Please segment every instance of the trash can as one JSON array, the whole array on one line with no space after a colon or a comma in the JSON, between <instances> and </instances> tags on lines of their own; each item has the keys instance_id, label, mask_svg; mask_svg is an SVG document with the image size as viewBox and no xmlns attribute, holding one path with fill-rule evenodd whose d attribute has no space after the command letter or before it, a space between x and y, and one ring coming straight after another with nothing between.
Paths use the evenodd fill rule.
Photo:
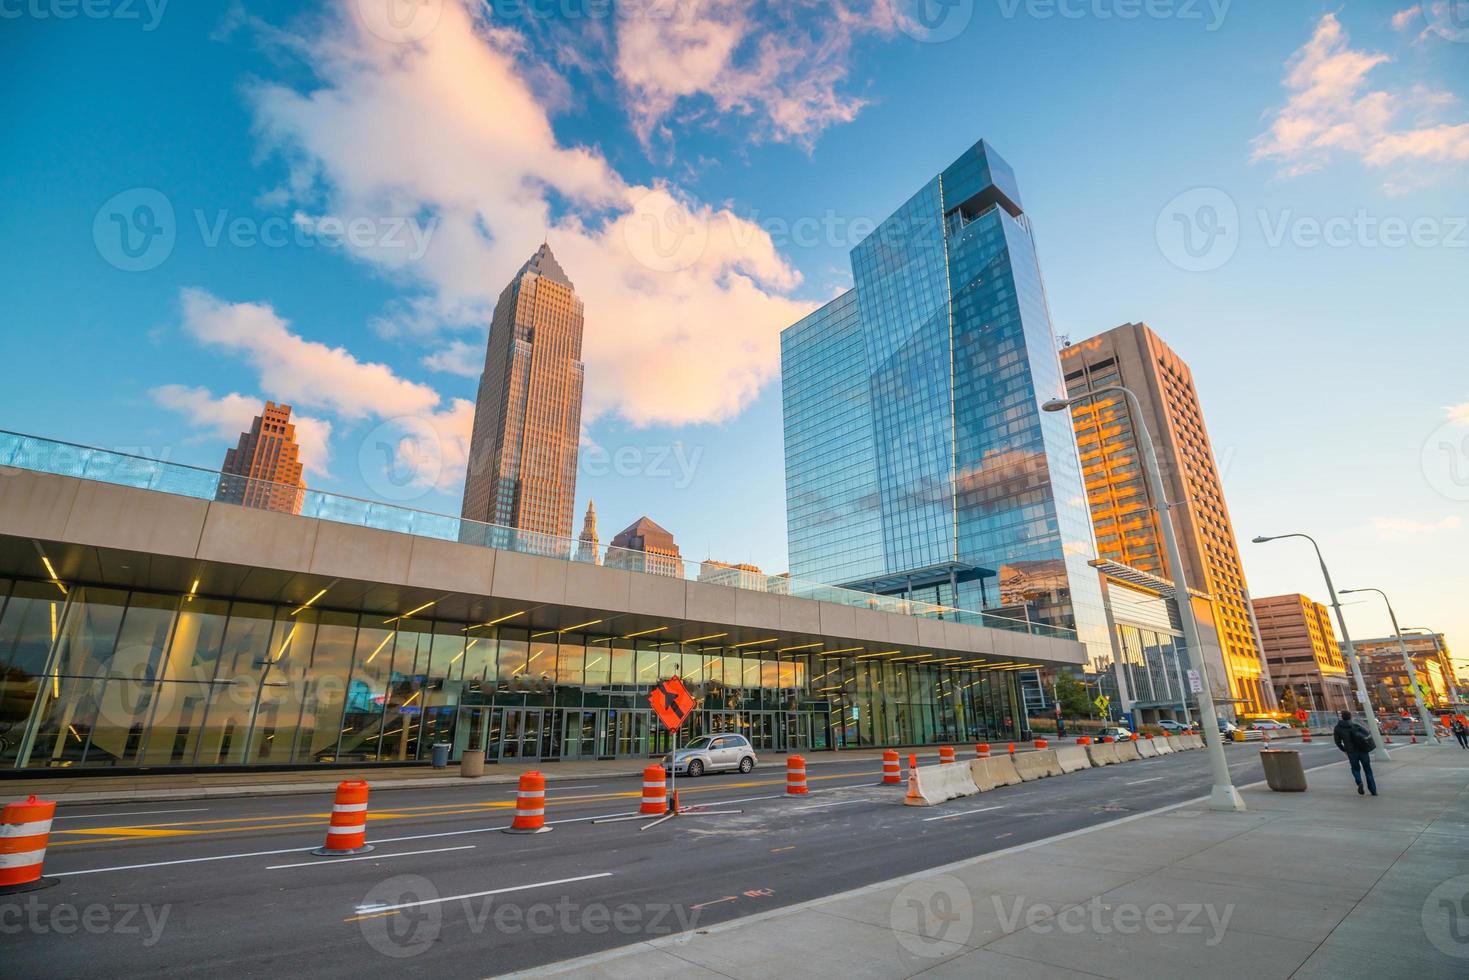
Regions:
<instances>
[{"instance_id":1,"label":"trash can","mask_svg":"<svg viewBox=\"0 0 1469 980\"><path fill-rule=\"evenodd\" d=\"M442 769L447 768L451 746L449 743L437 743L432 745L432 766L436 769Z\"/></svg>"},{"instance_id":2,"label":"trash can","mask_svg":"<svg viewBox=\"0 0 1469 980\"><path fill-rule=\"evenodd\" d=\"M1301 762L1299 751L1290 749L1264 749L1259 752L1267 784L1272 791L1289 792L1304 792L1307 788L1307 781Z\"/></svg>"},{"instance_id":3,"label":"trash can","mask_svg":"<svg viewBox=\"0 0 1469 980\"><path fill-rule=\"evenodd\" d=\"M485 764L485 750L466 749L461 755L460 764L460 776L467 778L475 778L483 776Z\"/></svg>"}]
</instances>

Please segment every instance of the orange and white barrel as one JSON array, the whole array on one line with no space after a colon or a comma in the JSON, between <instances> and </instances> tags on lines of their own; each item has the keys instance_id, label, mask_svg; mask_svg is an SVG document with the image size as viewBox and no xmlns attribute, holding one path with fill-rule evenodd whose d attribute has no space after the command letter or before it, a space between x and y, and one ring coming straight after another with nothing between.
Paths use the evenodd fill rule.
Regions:
<instances>
[{"instance_id":1,"label":"orange and white barrel","mask_svg":"<svg viewBox=\"0 0 1469 980\"><path fill-rule=\"evenodd\" d=\"M940 764L951 764L955 762L955 748L949 745L939 746L939 754Z\"/></svg>"},{"instance_id":2,"label":"orange and white barrel","mask_svg":"<svg viewBox=\"0 0 1469 980\"><path fill-rule=\"evenodd\" d=\"M1035 749L1043 750L1048 748L1048 740L1037 738L1034 742Z\"/></svg>"},{"instance_id":3,"label":"orange and white barrel","mask_svg":"<svg viewBox=\"0 0 1469 980\"><path fill-rule=\"evenodd\" d=\"M896 750L886 750L883 756L883 771L882 784L902 784L899 755Z\"/></svg>"},{"instance_id":4,"label":"orange and white barrel","mask_svg":"<svg viewBox=\"0 0 1469 980\"><path fill-rule=\"evenodd\" d=\"M545 778L539 771L529 771L522 774L519 780L515 813L511 827L505 829L505 833L528 834L548 832L553 828L544 826L545 800Z\"/></svg>"},{"instance_id":5,"label":"orange and white barrel","mask_svg":"<svg viewBox=\"0 0 1469 980\"><path fill-rule=\"evenodd\" d=\"M976 745L976 758L989 758L991 754L991 749L989 743L980 743Z\"/></svg>"},{"instance_id":6,"label":"orange and white barrel","mask_svg":"<svg viewBox=\"0 0 1469 980\"><path fill-rule=\"evenodd\" d=\"M805 763L804 757L797 755L792 755L788 757L787 778L787 795L805 795L808 791L807 787Z\"/></svg>"},{"instance_id":7,"label":"orange and white barrel","mask_svg":"<svg viewBox=\"0 0 1469 980\"><path fill-rule=\"evenodd\" d=\"M661 765L650 765L643 771L642 796L639 814L657 816L667 813L666 774Z\"/></svg>"},{"instance_id":8,"label":"orange and white barrel","mask_svg":"<svg viewBox=\"0 0 1469 980\"><path fill-rule=\"evenodd\" d=\"M372 846L365 842L369 789L369 784L361 779L341 781L337 788L324 846L313 851L317 855L329 856L364 853L372 850Z\"/></svg>"},{"instance_id":9,"label":"orange and white barrel","mask_svg":"<svg viewBox=\"0 0 1469 980\"><path fill-rule=\"evenodd\" d=\"M42 868L56 806L54 800L41 800L32 794L27 800L6 804L0 817L0 894L34 890L57 884L57 879L42 879Z\"/></svg>"}]
</instances>

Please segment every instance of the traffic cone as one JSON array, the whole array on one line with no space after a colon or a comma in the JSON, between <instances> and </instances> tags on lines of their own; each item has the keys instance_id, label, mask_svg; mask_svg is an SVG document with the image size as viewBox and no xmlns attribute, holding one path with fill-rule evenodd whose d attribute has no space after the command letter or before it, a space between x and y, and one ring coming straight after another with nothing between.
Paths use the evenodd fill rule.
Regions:
<instances>
[{"instance_id":1,"label":"traffic cone","mask_svg":"<svg viewBox=\"0 0 1469 980\"><path fill-rule=\"evenodd\" d=\"M882 784L885 785L902 783L899 755L896 750L886 750L883 756L883 769Z\"/></svg>"},{"instance_id":2,"label":"traffic cone","mask_svg":"<svg viewBox=\"0 0 1469 980\"><path fill-rule=\"evenodd\" d=\"M953 746L947 745L939 746L939 754L940 764L951 764L955 762L955 751Z\"/></svg>"},{"instance_id":3,"label":"traffic cone","mask_svg":"<svg viewBox=\"0 0 1469 980\"><path fill-rule=\"evenodd\" d=\"M553 828L544 826L545 794L545 778L539 771L529 771L522 774L519 780L515 814L511 827L503 829L505 833L520 834L534 834L548 832Z\"/></svg>"},{"instance_id":4,"label":"traffic cone","mask_svg":"<svg viewBox=\"0 0 1469 980\"><path fill-rule=\"evenodd\" d=\"M787 782L787 795L803 795L807 794L805 763L804 757L797 755L790 755L788 759Z\"/></svg>"},{"instance_id":5,"label":"traffic cone","mask_svg":"<svg viewBox=\"0 0 1469 980\"><path fill-rule=\"evenodd\" d=\"M0 895L37 890L59 884L59 879L42 877L42 868L51 825L57 802L50 800L41 800L32 794L26 801L6 804L0 817Z\"/></svg>"},{"instance_id":6,"label":"traffic cone","mask_svg":"<svg viewBox=\"0 0 1469 980\"><path fill-rule=\"evenodd\" d=\"M976 745L976 758L989 758L991 754L991 749L989 743L980 743Z\"/></svg>"},{"instance_id":7,"label":"traffic cone","mask_svg":"<svg viewBox=\"0 0 1469 980\"><path fill-rule=\"evenodd\" d=\"M1302 729L1302 743L1309 743L1313 740L1309 729Z\"/></svg>"},{"instance_id":8,"label":"traffic cone","mask_svg":"<svg viewBox=\"0 0 1469 980\"><path fill-rule=\"evenodd\" d=\"M1045 750L1048 746L1048 741L1044 739L1035 739L1034 743L1034 747L1039 750Z\"/></svg>"},{"instance_id":9,"label":"traffic cone","mask_svg":"<svg viewBox=\"0 0 1469 980\"><path fill-rule=\"evenodd\" d=\"M1418 744L1418 740L1416 736L1416 732L1410 732L1410 744Z\"/></svg>"},{"instance_id":10,"label":"traffic cone","mask_svg":"<svg viewBox=\"0 0 1469 980\"><path fill-rule=\"evenodd\" d=\"M337 788L324 846L313 850L313 854L321 856L335 856L365 853L374 849L365 841L369 790L369 785L365 780L342 780Z\"/></svg>"},{"instance_id":11,"label":"traffic cone","mask_svg":"<svg viewBox=\"0 0 1469 980\"><path fill-rule=\"evenodd\" d=\"M1012 755L1015 753L1015 743L1008 743L1008 753Z\"/></svg>"},{"instance_id":12,"label":"traffic cone","mask_svg":"<svg viewBox=\"0 0 1469 980\"><path fill-rule=\"evenodd\" d=\"M908 757L908 766L910 775L917 767L917 759L916 754L910 753Z\"/></svg>"},{"instance_id":13,"label":"traffic cone","mask_svg":"<svg viewBox=\"0 0 1469 980\"><path fill-rule=\"evenodd\" d=\"M641 815L659 816L667 812L666 775L661 765L650 765L644 769L642 799L639 811Z\"/></svg>"}]
</instances>

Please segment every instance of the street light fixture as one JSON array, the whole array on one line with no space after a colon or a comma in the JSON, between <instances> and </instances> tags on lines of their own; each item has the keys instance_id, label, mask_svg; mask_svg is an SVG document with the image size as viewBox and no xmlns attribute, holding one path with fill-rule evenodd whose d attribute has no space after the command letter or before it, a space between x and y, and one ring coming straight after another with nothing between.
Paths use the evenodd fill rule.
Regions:
<instances>
[{"instance_id":1,"label":"street light fixture","mask_svg":"<svg viewBox=\"0 0 1469 980\"><path fill-rule=\"evenodd\" d=\"M1279 535L1254 537L1253 543L1259 544L1287 538L1303 538L1309 541L1315 550L1341 633L1347 660L1356 681L1358 698L1376 743L1372 755L1379 761L1390 761L1390 755L1385 746L1385 739L1371 702L1355 649L1346 624L1340 602L1318 544L1312 536L1302 533L1290 533Z\"/></svg>"},{"instance_id":2,"label":"street light fixture","mask_svg":"<svg viewBox=\"0 0 1469 980\"><path fill-rule=\"evenodd\" d=\"M1388 609L1394 632L1413 693L1419 717L1425 727L1425 739L1428 744L1435 745L1440 744L1434 733L1433 721L1425 704L1419 684L1417 671L1411 658L1393 609L1385 592L1375 588L1356 589L1342 590L1341 595L1368 592L1375 592L1383 598Z\"/></svg>"},{"instance_id":3,"label":"street light fixture","mask_svg":"<svg viewBox=\"0 0 1469 980\"><path fill-rule=\"evenodd\" d=\"M1184 573L1184 567L1166 501L1163 482L1154 447L1139 400L1131 390L1120 384L1097 388L1076 398L1047 400L1042 407L1047 412L1067 411L1075 402L1086 401L1106 392L1119 392L1127 399L1143 452L1143 458L1173 578L1175 600L1183 629L1192 669L1200 679L1201 690L1197 705L1213 783L1209 805L1211 809L1238 812L1245 811L1245 804L1232 782L1226 758L1199 634Z\"/></svg>"}]
</instances>

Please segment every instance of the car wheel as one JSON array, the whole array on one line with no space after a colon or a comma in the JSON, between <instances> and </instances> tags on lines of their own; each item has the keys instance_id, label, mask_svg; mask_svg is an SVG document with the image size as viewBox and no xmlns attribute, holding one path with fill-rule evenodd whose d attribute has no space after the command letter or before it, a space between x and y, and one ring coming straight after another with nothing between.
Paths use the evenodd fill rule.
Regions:
<instances>
[{"instance_id":1,"label":"car wheel","mask_svg":"<svg viewBox=\"0 0 1469 980\"><path fill-rule=\"evenodd\" d=\"M754 758L747 756L741 759L738 768L740 773L747 774L751 772L755 766Z\"/></svg>"},{"instance_id":2,"label":"car wheel","mask_svg":"<svg viewBox=\"0 0 1469 980\"><path fill-rule=\"evenodd\" d=\"M704 771L704 764L698 758L690 761L687 771L688 777L696 778L702 775Z\"/></svg>"}]
</instances>

